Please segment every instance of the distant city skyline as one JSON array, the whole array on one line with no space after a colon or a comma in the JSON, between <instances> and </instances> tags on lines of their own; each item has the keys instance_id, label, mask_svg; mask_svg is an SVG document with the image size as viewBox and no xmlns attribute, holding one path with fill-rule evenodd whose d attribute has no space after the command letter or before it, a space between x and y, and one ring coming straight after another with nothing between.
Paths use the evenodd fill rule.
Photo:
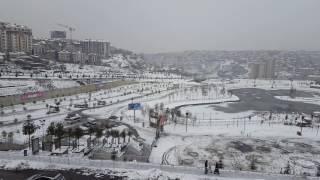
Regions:
<instances>
[{"instance_id":1,"label":"distant city skyline","mask_svg":"<svg viewBox=\"0 0 320 180\"><path fill-rule=\"evenodd\" d=\"M30 0L26 1L16 0L2 0L0 8L0 21L26 25L32 29L34 37L49 38L51 30L66 30L56 25L59 23L69 25L76 28L72 38L79 39L100 39L108 41L113 45L140 53L148 53L169 52L191 50L320 50L320 22L316 20L319 15L320 0L259 0L198 0L163 0L159 1L141 0L134 1L128 0L94 0L90 1L84 0L57 0L53 1L47 0Z\"/></svg>"}]
</instances>

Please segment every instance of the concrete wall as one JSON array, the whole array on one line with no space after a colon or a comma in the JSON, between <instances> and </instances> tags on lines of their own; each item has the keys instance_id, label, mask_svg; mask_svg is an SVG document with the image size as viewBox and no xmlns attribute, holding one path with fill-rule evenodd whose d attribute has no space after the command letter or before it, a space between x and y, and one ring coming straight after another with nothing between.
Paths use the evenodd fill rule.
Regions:
<instances>
[{"instance_id":1,"label":"concrete wall","mask_svg":"<svg viewBox=\"0 0 320 180\"><path fill-rule=\"evenodd\" d=\"M132 81L124 81L118 80L120 81L115 81L106 83L98 84L92 84L76 87L68 88L58 89L47 91L43 91L41 97L36 97L24 99L21 97L25 96L22 94L18 95L14 95L2 97L0 97L0 105L7 106L25 103L53 98L65 96L75 95L76 94L92 92L103 89L107 89L119 86L136 83Z\"/></svg>"}]
</instances>

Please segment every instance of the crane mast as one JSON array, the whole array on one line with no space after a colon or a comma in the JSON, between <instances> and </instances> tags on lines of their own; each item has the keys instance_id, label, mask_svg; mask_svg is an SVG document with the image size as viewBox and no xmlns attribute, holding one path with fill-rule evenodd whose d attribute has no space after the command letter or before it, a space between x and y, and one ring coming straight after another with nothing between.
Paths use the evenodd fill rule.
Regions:
<instances>
[{"instance_id":1,"label":"crane mast","mask_svg":"<svg viewBox=\"0 0 320 180\"><path fill-rule=\"evenodd\" d=\"M70 35L70 39L72 42L72 31L73 33L76 29L70 26L62 24L56 24L59 26L65 28L69 31Z\"/></svg>"}]
</instances>

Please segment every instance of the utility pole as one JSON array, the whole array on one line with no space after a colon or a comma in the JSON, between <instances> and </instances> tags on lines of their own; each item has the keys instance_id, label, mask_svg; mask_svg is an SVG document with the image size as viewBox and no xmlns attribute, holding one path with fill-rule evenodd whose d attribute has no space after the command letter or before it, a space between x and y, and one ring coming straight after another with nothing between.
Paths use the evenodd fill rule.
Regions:
<instances>
[{"instance_id":1,"label":"utility pole","mask_svg":"<svg viewBox=\"0 0 320 180\"><path fill-rule=\"evenodd\" d=\"M135 108L133 108L134 114L134 120L133 118L135 124ZM133 103L133 98L131 99L132 101L132 105Z\"/></svg>"},{"instance_id":2,"label":"utility pole","mask_svg":"<svg viewBox=\"0 0 320 180\"><path fill-rule=\"evenodd\" d=\"M300 132L302 136L302 131L304 119L304 116L302 116L301 119L301 125L300 125L301 127Z\"/></svg>"},{"instance_id":3,"label":"utility pole","mask_svg":"<svg viewBox=\"0 0 320 180\"><path fill-rule=\"evenodd\" d=\"M186 133L187 131L188 119L189 114L190 113L186 112Z\"/></svg>"},{"instance_id":4,"label":"utility pole","mask_svg":"<svg viewBox=\"0 0 320 180\"><path fill-rule=\"evenodd\" d=\"M245 134L246 126L246 118L244 118L244 132Z\"/></svg>"}]
</instances>

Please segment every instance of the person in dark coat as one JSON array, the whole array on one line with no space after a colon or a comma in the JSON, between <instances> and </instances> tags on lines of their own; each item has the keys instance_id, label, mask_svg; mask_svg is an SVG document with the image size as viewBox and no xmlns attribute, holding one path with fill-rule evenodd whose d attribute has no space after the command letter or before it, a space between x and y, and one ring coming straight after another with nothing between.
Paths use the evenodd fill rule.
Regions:
<instances>
[{"instance_id":1,"label":"person in dark coat","mask_svg":"<svg viewBox=\"0 0 320 180\"><path fill-rule=\"evenodd\" d=\"M219 166L217 162L215 165L214 174L218 174L219 175L220 174L219 170Z\"/></svg>"},{"instance_id":2,"label":"person in dark coat","mask_svg":"<svg viewBox=\"0 0 320 180\"><path fill-rule=\"evenodd\" d=\"M205 160L205 174L209 173L208 172L208 160Z\"/></svg>"}]
</instances>

